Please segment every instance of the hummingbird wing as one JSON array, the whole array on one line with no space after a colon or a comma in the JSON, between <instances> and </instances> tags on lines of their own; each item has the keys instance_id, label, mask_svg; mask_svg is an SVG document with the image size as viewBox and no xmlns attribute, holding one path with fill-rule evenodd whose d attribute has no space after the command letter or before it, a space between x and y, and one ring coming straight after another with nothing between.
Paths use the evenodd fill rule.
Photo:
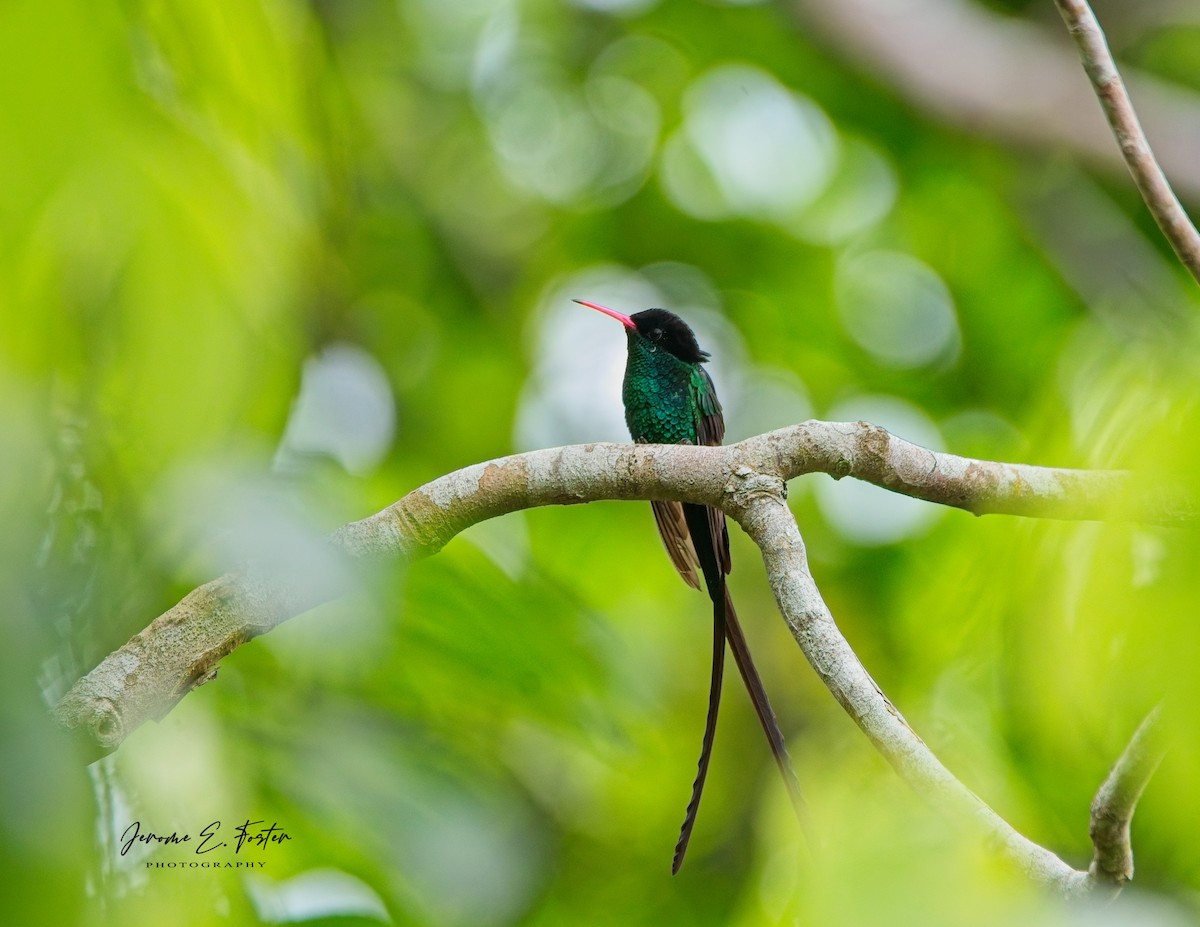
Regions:
<instances>
[{"instance_id":1,"label":"hummingbird wing","mask_svg":"<svg viewBox=\"0 0 1200 927\"><path fill-rule=\"evenodd\" d=\"M678 502L656 502L651 503L659 532L671 560L686 583L694 588L700 588L696 570L703 566L692 539L684 513L684 507ZM723 439L725 428L721 406L713 382L705 369L697 364L691 382L691 398L697 413L695 426L698 444L712 446L719 445ZM728 541L723 512L708 507L709 535L722 540L717 546L719 566L725 574L730 570Z\"/></svg>"},{"instance_id":2,"label":"hummingbird wing","mask_svg":"<svg viewBox=\"0 0 1200 927\"><path fill-rule=\"evenodd\" d=\"M679 870L691 835L710 760L719 703L724 660L724 641L728 641L759 720L798 814L803 818L803 803L797 778L792 767L780 727L752 658L725 581L731 567L728 534L725 515L719 508L682 503L681 507L688 533L691 550L701 568L714 609L714 643L708 712L697 774L675 851L673 873ZM711 446L720 444L725 432L722 410L714 385L706 370L698 364L691 383L694 402L698 443ZM673 549L660 523L660 530L670 554Z\"/></svg>"},{"instance_id":3,"label":"hummingbird wing","mask_svg":"<svg viewBox=\"0 0 1200 927\"><path fill-rule=\"evenodd\" d=\"M693 588L700 588L696 570L701 566L690 537L682 506L679 502L669 501L652 501L651 504L659 533L670 559L685 582Z\"/></svg>"},{"instance_id":4,"label":"hummingbird wing","mask_svg":"<svg viewBox=\"0 0 1200 927\"><path fill-rule=\"evenodd\" d=\"M697 426L699 444L711 446L721 445L725 432L725 426L722 407L717 396L715 386L706 369L698 364L692 377L691 385L694 399L698 411Z\"/></svg>"},{"instance_id":5,"label":"hummingbird wing","mask_svg":"<svg viewBox=\"0 0 1200 927\"><path fill-rule=\"evenodd\" d=\"M697 411L696 430L699 445L716 446L721 444L725 433L723 411L713 383L707 371L701 366L697 365L691 382L694 404ZM718 509L707 507L709 532L719 568L724 575L731 571L728 535L724 513Z\"/></svg>"}]
</instances>

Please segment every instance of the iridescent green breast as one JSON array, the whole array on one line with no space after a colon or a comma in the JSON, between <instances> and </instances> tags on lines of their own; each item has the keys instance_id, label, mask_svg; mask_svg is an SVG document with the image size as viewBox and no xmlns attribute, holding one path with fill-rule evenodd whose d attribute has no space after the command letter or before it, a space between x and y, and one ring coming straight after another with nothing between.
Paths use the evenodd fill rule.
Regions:
<instances>
[{"instance_id":1,"label":"iridescent green breast","mask_svg":"<svg viewBox=\"0 0 1200 927\"><path fill-rule=\"evenodd\" d=\"M682 361L665 351L659 350L638 333L630 332L629 349L623 387L623 400L627 425L634 441L656 443L697 443L697 412L691 384L694 365Z\"/></svg>"}]
</instances>

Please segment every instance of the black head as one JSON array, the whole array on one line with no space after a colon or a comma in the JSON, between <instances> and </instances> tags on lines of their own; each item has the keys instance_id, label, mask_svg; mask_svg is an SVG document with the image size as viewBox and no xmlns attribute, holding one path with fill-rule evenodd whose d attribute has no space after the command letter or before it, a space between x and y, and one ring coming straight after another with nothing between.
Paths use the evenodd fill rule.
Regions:
<instances>
[{"instance_id":1,"label":"black head","mask_svg":"<svg viewBox=\"0 0 1200 927\"><path fill-rule=\"evenodd\" d=\"M709 360L709 352L702 351L692 330L682 319L670 311L659 308L652 308L632 314L630 318L636 327L636 331L655 345L681 360L690 363L699 363Z\"/></svg>"}]
</instances>

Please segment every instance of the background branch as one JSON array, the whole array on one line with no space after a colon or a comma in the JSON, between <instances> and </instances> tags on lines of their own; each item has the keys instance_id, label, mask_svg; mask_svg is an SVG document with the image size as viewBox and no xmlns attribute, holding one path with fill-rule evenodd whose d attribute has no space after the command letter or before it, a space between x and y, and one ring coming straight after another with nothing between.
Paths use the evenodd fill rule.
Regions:
<instances>
[{"instance_id":1,"label":"background branch","mask_svg":"<svg viewBox=\"0 0 1200 927\"><path fill-rule=\"evenodd\" d=\"M1181 261L1196 280L1200 283L1200 236L1172 189L1150 146L1117 68L1098 20L1086 0L1055 0L1056 6L1078 47L1084 68L1094 88L1133 180L1154 219Z\"/></svg>"},{"instance_id":2,"label":"background branch","mask_svg":"<svg viewBox=\"0 0 1200 927\"><path fill-rule=\"evenodd\" d=\"M880 77L892 91L928 113L965 130L1045 149L1067 149L1096 164L1120 171L1122 158L1113 148L1111 135L1095 108L1087 82L1080 78L1077 61L1064 44L1056 43L1046 29L1008 16L1002 16L966 0L911 0L901 5L888 0L797 0L795 7L807 30L813 30L866 70ZM1200 197L1200 119L1200 94L1131 70L1127 73L1150 135L1155 139L1160 161L1188 197Z\"/></svg>"},{"instance_id":3,"label":"background branch","mask_svg":"<svg viewBox=\"0 0 1200 927\"><path fill-rule=\"evenodd\" d=\"M1161 715L1161 706L1152 710L1143 721L1099 790L1091 806L1090 836L1094 847L1094 857L1088 871L1092 879L1117 890L1132 879L1134 871L1130 826L1135 808L1147 784L1163 757L1164 749L1157 736Z\"/></svg>"}]
</instances>

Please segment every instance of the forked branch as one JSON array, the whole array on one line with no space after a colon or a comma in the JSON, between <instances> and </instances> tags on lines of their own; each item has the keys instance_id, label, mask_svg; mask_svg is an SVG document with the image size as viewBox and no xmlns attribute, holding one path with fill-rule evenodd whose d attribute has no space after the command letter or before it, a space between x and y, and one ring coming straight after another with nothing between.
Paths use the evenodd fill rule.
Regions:
<instances>
[{"instance_id":1,"label":"forked branch","mask_svg":"<svg viewBox=\"0 0 1200 927\"><path fill-rule=\"evenodd\" d=\"M251 638L344 591L352 581L344 560L373 557L411 560L434 553L468 526L501 514L537 506L614 499L667 499L709 504L726 510L760 547L779 606L807 658L838 701L897 770L919 790L977 822L1003 853L1036 879L1071 894L1111 880L1107 861L1094 872L1080 872L1017 833L943 767L873 682L837 628L808 571L803 542L783 495L786 480L807 473L853 476L911 496L981 514L998 512L1072 519L1129 518L1168 525L1196 521L1196 505L1185 495L1143 492L1131 473L1069 470L968 459L930 451L869 424L808 421L725 447L596 444L549 449L499 459L442 476L366 519L344 526L330 536L328 564L252 565L197 588L76 683L54 709L60 722L100 753L113 750L144 721L160 718L193 688L213 678L220 660ZM1150 770L1132 745L1113 777L1097 820L1125 825ZM1102 835L1099 847L1120 845Z\"/></svg>"},{"instance_id":2,"label":"forked branch","mask_svg":"<svg viewBox=\"0 0 1200 927\"><path fill-rule=\"evenodd\" d=\"M972 823L1002 855L1034 880L1048 885L1064 895L1075 895L1103 888L1117 890L1132 877L1132 853L1129 842L1129 827L1134 807L1162 755L1151 742L1156 712L1146 719L1102 786L1092 807L1091 833L1097 856L1088 871L1076 870L1056 855L1024 837L953 775L928 748L870 676L836 624L815 583L808 566L805 547L793 515L785 501L784 484L778 478L750 475L727 509L759 547L778 606L801 650L831 693L879 751L917 792L936 806Z\"/></svg>"},{"instance_id":3,"label":"forked branch","mask_svg":"<svg viewBox=\"0 0 1200 927\"><path fill-rule=\"evenodd\" d=\"M723 447L596 444L549 449L497 459L441 476L372 516L339 528L330 536L328 564L253 564L199 587L115 651L72 687L55 708L58 719L99 753L112 751L140 724L159 719L191 689L213 677L220 660L246 641L346 590L346 558L386 557L408 560L431 555L468 526L505 513L537 506L620 499L670 499L725 506L728 481L742 470L786 480L811 472L856 477L904 494L978 514L997 513L1065 519L1125 519L1156 524L1185 524L1197 521L1197 503L1184 493L1142 488L1155 480L1136 479L1127 472L1070 470L969 459L930 451L869 424L808 421Z\"/></svg>"}]
</instances>

